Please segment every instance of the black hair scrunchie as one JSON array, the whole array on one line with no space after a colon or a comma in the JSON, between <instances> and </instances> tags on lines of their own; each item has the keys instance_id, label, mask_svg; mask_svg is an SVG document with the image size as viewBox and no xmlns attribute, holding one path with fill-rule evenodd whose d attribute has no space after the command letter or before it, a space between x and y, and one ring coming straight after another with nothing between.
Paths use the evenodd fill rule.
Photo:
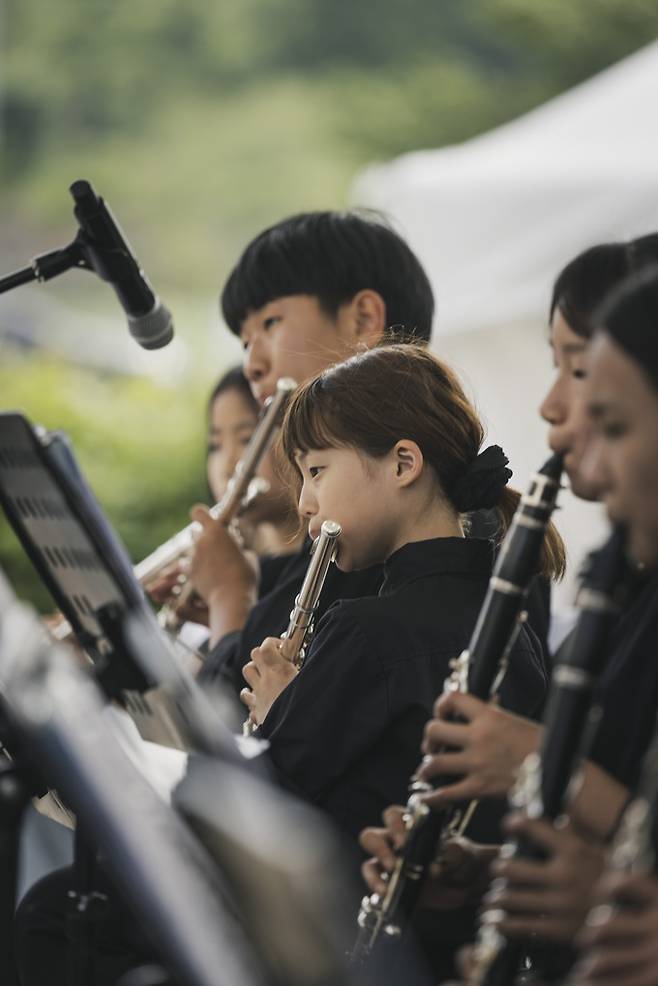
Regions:
<instances>
[{"instance_id":1,"label":"black hair scrunchie","mask_svg":"<svg viewBox=\"0 0 658 986\"><path fill-rule=\"evenodd\" d=\"M452 500L459 513L468 513L479 509L492 508L498 504L502 490L507 484L513 473L507 467L509 460L500 446L493 445L488 447L478 455L452 490Z\"/></svg>"}]
</instances>

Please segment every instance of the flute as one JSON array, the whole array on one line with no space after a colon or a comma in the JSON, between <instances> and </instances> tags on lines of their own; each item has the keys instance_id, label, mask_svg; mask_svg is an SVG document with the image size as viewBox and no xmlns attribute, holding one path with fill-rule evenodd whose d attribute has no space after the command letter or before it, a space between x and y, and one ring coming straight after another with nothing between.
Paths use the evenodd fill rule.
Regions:
<instances>
[{"instance_id":1,"label":"flute","mask_svg":"<svg viewBox=\"0 0 658 986\"><path fill-rule=\"evenodd\" d=\"M291 378L282 378L277 381L275 394L269 401L241 459L237 464L223 496L209 511L211 516L227 525L238 515L254 479L254 475L273 439L275 431L290 395L297 385ZM155 550L134 567L135 579L146 587L160 577L164 571L177 562L193 549L195 537L202 529L198 522L192 522ZM73 633L72 626L65 620L51 632L57 641L67 640ZM176 617L166 605L160 615L160 622L170 630L178 629ZM177 605L183 603L192 590L191 583L185 578Z\"/></svg>"},{"instance_id":2,"label":"flute","mask_svg":"<svg viewBox=\"0 0 658 986\"><path fill-rule=\"evenodd\" d=\"M445 685L444 692L465 691L486 700L496 691L505 672L508 657L521 626L523 601L537 569L546 530L556 504L562 468L562 457L554 454L532 479L528 490L522 497L502 546L468 647L453 664L453 670ZM473 801L465 810L452 806L439 810L430 810L420 796L447 782L444 777L433 784L413 781L405 814L406 838L383 897L377 894L364 897L358 917L358 934L352 953L352 963L364 963L377 948L390 947L401 940L417 903L425 876L438 847L448 837L464 830L477 804Z\"/></svg>"},{"instance_id":3,"label":"flute","mask_svg":"<svg viewBox=\"0 0 658 986\"><path fill-rule=\"evenodd\" d=\"M574 773L581 759L592 721L594 691L608 660L610 633L619 616L628 568L626 560L626 539L623 529L618 526L601 549L592 555L576 600L580 612L578 621L560 662L554 669L544 720L545 730L539 754L531 754L522 766L518 782L510 798L511 804L532 817L543 817L553 821L565 812ZM528 949L523 942L508 940L486 919L480 926L474 952L474 971L468 986L506 986L514 981L517 972L523 971L522 963ZM506 846L506 853L515 858L542 859L544 854L527 840L517 839ZM544 956L545 973L551 978L564 957L558 949L559 955ZM533 963L533 971L540 971L542 953L538 952Z\"/></svg>"},{"instance_id":4,"label":"flute","mask_svg":"<svg viewBox=\"0 0 658 986\"><path fill-rule=\"evenodd\" d=\"M276 391L270 401L229 481L225 492L221 499L209 512L212 517L228 526L240 511L256 471L273 439L275 431L290 395L297 385L291 378L282 378L277 381ZM167 568L192 550L196 535L202 530L199 522L193 522L142 561L135 569L136 578L144 585L149 584ZM160 621L167 629L176 630L180 628L180 622L171 606L166 605L159 616ZM192 583L185 577L179 584L180 590L177 600L177 606L184 604L194 592Z\"/></svg>"},{"instance_id":5,"label":"flute","mask_svg":"<svg viewBox=\"0 0 658 986\"><path fill-rule=\"evenodd\" d=\"M326 520L321 525L320 535L315 539L311 548L311 558L300 591L295 600L287 628L280 637L288 642L287 657L299 671L303 663L307 649L311 641L320 595L331 563L335 561L338 549L338 539L341 533L341 526L334 521ZM243 735L250 735L258 725L249 717L243 725Z\"/></svg>"}]
</instances>

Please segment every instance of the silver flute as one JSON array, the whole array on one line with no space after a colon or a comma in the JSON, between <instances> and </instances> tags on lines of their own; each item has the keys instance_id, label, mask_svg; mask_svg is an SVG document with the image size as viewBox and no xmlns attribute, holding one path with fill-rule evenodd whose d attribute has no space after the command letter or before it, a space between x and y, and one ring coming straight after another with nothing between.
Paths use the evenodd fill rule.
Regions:
<instances>
[{"instance_id":1,"label":"silver flute","mask_svg":"<svg viewBox=\"0 0 658 986\"><path fill-rule=\"evenodd\" d=\"M276 427L279 423L286 404L297 383L290 378L280 378L277 382L276 390L269 402L240 460L237 464L223 497L210 510L211 517L228 525L239 513L243 506L258 467L273 440ZM148 586L158 579L164 571L190 553L194 545L195 537L203 529L198 522L192 522L159 547L134 567L135 578L144 586ZM72 634L72 629L68 621L63 621L52 631L56 640L67 640ZM183 593L189 596L192 584L182 576L178 586L182 593L176 598L179 605L186 599ZM177 629L175 616L165 607L166 617L160 621L165 623L168 629Z\"/></svg>"},{"instance_id":2,"label":"silver flute","mask_svg":"<svg viewBox=\"0 0 658 986\"><path fill-rule=\"evenodd\" d=\"M288 626L280 638L290 642L286 656L299 671L302 665L313 634L314 622L320 595L331 563L335 561L338 553L338 539L342 531L341 526L335 521L327 520L322 523L320 534L315 540L311 548L311 559L300 590L291 612ZM258 725L249 717L243 725L243 735L249 735Z\"/></svg>"},{"instance_id":3,"label":"silver flute","mask_svg":"<svg viewBox=\"0 0 658 986\"><path fill-rule=\"evenodd\" d=\"M228 483L226 491L218 503L210 509L211 516L227 524L238 514L254 474L271 443L283 409L291 393L298 386L291 378L280 378L276 390L270 401ZM135 566L135 576L141 584L148 585L161 575L163 571L178 561L193 548L195 535L203 529L198 522L192 522Z\"/></svg>"}]
</instances>

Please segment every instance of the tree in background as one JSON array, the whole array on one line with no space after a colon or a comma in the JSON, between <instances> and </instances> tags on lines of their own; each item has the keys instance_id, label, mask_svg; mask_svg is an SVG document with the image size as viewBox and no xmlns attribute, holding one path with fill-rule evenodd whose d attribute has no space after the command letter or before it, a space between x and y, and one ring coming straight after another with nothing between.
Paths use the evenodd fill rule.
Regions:
<instances>
[{"instance_id":1,"label":"tree in background","mask_svg":"<svg viewBox=\"0 0 658 986\"><path fill-rule=\"evenodd\" d=\"M3 216L0 262L3 273L23 264L28 257L67 242L73 232L68 184L86 176L114 207L152 280L174 310L178 332L196 355L197 369L175 392L128 380L110 380L0 350L2 407L22 406L35 421L70 430L92 484L136 559L185 523L189 504L203 496L202 411L200 398L223 368L209 360L191 311L196 304L216 323L214 296L246 241L265 225L298 210L343 206L353 172L371 159L462 140L516 116L658 37L658 7L654 0L249 0L130 0L5 0L0 16L0 200ZM115 306L115 300L88 275L74 274L39 289L69 301L83 293L85 303ZM7 530L1 529L0 556L25 593L30 593L28 573Z\"/></svg>"}]
</instances>

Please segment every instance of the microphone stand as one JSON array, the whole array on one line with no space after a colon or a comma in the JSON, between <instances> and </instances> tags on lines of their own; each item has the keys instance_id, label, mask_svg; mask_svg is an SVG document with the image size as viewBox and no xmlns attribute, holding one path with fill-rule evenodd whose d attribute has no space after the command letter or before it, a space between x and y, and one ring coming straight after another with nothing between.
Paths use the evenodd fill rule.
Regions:
<instances>
[{"instance_id":1,"label":"microphone stand","mask_svg":"<svg viewBox=\"0 0 658 986\"><path fill-rule=\"evenodd\" d=\"M0 279L0 293L4 293L23 284L36 280L43 283L73 267L84 269L93 270L92 264L86 255L86 246L84 242L84 233L80 230L74 241L67 247L47 253L33 259L30 265Z\"/></svg>"},{"instance_id":2,"label":"microphone stand","mask_svg":"<svg viewBox=\"0 0 658 986\"><path fill-rule=\"evenodd\" d=\"M0 278L0 294L33 281L45 282L74 267L95 272L103 280L111 282L116 281L133 262L127 253L118 247L114 248L100 245L91 233L80 226L73 241L66 247L43 254L33 259L30 265ZM85 201L89 195L96 195L86 181L79 180L73 183L69 190L76 204Z\"/></svg>"}]
</instances>

